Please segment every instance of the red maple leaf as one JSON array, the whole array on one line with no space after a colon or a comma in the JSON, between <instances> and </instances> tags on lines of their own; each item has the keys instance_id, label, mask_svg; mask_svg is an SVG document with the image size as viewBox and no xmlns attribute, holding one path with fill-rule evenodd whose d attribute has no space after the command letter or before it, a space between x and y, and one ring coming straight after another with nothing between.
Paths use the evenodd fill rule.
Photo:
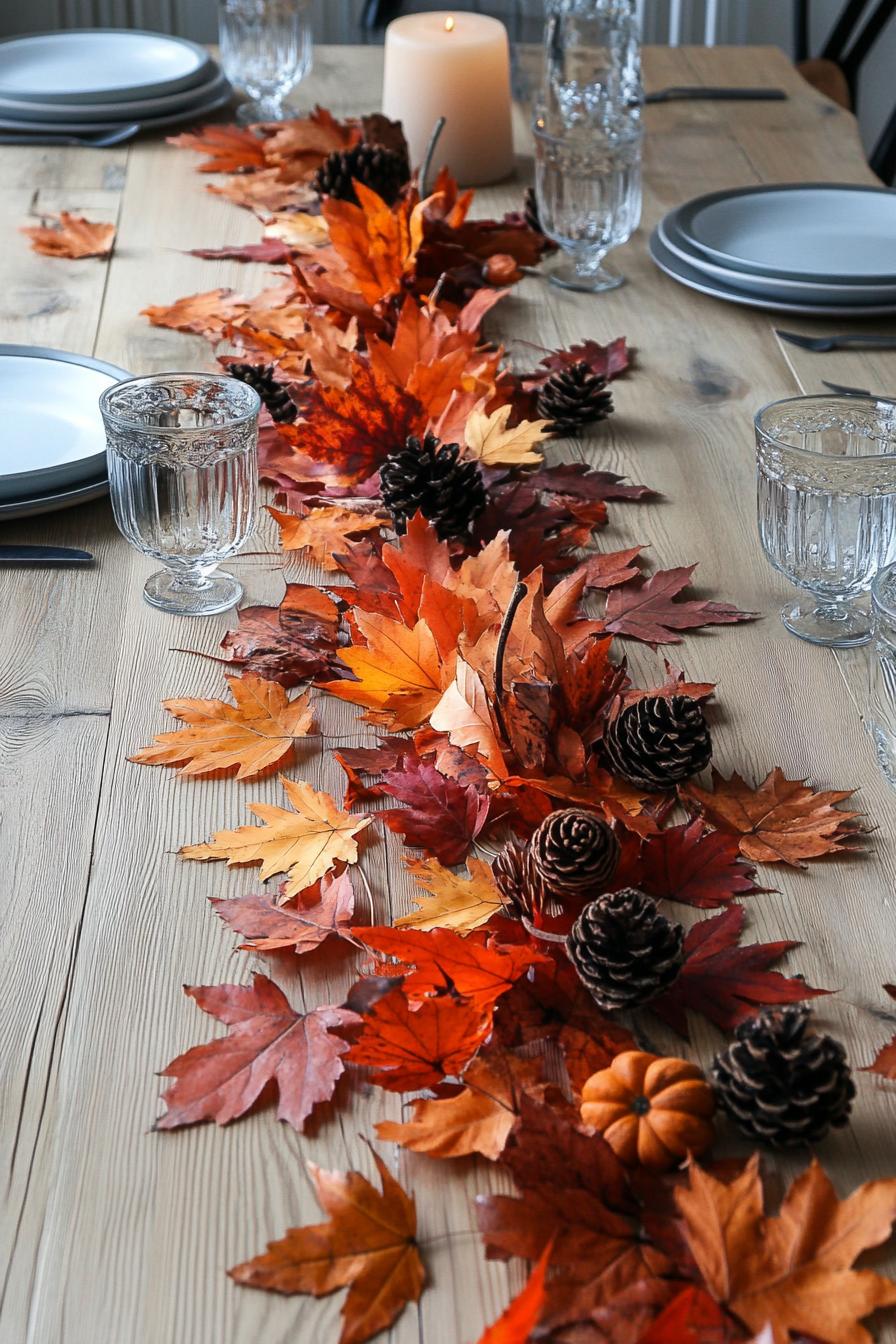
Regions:
<instances>
[{"instance_id":1,"label":"red maple leaf","mask_svg":"<svg viewBox=\"0 0 896 1344\"><path fill-rule=\"evenodd\" d=\"M737 896L751 895L760 890L754 882L755 869L741 857L738 838L719 831L709 831L697 820L667 829L642 839L629 835L623 836L623 852L613 880L617 887L635 886L658 899L667 899L702 908L714 908L725 905Z\"/></svg>"},{"instance_id":2,"label":"red maple leaf","mask_svg":"<svg viewBox=\"0 0 896 1344\"><path fill-rule=\"evenodd\" d=\"M268 1084L276 1083L279 1093L277 1116L300 1131L315 1104L329 1099L344 1068L343 1059L349 1044L331 1031L358 1023L358 1015L342 1007L322 1006L304 1015L294 1011L278 986L261 973L255 975L251 986L231 985L185 987L185 991L203 1010L228 1026L228 1034L177 1056L161 1073L176 1080L162 1096L169 1108L154 1126L161 1131L210 1119L221 1126L245 1114L255 1104Z\"/></svg>"},{"instance_id":3,"label":"red maple leaf","mask_svg":"<svg viewBox=\"0 0 896 1344\"><path fill-rule=\"evenodd\" d=\"M491 1012L450 993L411 1003L400 988L394 988L377 1000L364 1018L364 1024L347 1057L349 1062L374 1068L371 1081L391 1091L411 1091L432 1087L449 1077L458 1077L490 1034Z\"/></svg>"},{"instance_id":4,"label":"red maple leaf","mask_svg":"<svg viewBox=\"0 0 896 1344\"><path fill-rule=\"evenodd\" d=\"M409 754L403 758L399 768L383 772L380 790L406 806L386 810L380 814L388 827L394 832L404 835L406 844L421 847L448 867L463 862L474 839L483 828L488 817L490 803L488 795L471 784L463 785L414 755Z\"/></svg>"},{"instance_id":5,"label":"red maple leaf","mask_svg":"<svg viewBox=\"0 0 896 1344\"><path fill-rule=\"evenodd\" d=\"M746 921L743 907L731 904L721 913L694 925L685 938L685 962L678 977L669 990L650 1002L651 1009L684 1039L689 1039L686 1009L700 1013L723 1031L730 1032L762 1006L799 1001L833 992L815 988L802 979L789 977L766 969L787 952L799 946L798 942L787 940L744 947L737 946Z\"/></svg>"},{"instance_id":6,"label":"red maple leaf","mask_svg":"<svg viewBox=\"0 0 896 1344\"><path fill-rule=\"evenodd\" d=\"M257 243L238 245L231 245L219 248L191 248L189 254L205 259L217 259L270 264L274 265L283 264L289 261L293 254L293 249L278 238L269 238Z\"/></svg>"},{"instance_id":7,"label":"red maple leaf","mask_svg":"<svg viewBox=\"0 0 896 1344\"><path fill-rule=\"evenodd\" d=\"M503 946L476 932L463 936L449 929L420 930L383 927L353 929L355 936L372 950L413 970L404 977L403 991L409 998L414 999L451 991L460 995L479 1008L490 1008L530 967L547 958L527 944ZM386 974L395 974L394 968L387 964L377 969Z\"/></svg>"},{"instance_id":8,"label":"red maple leaf","mask_svg":"<svg viewBox=\"0 0 896 1344\"><path fill-rule=\"evenodd\" d=\"M348 935L354 911L354 894L348 870L338 875L327 875L293 902L279 903L266 894L249 895L232 899L211 899L210 903L218 916L236 932L249 940L239 945L240 949L266 952L290 949L300 955L318 946L330 935Z\"/></svg>"},{"instance_id":9,"label":"red maple leaf","mask_svg":"<svg viewBox=\"0 0 896 1344\"><path fill-rule=\"evenodd\" d=\"M628 346L625 337L619 337L604 346L591 338L551 352L542 359L537 370L523 379L524 388L541 386L553 373L562 371L578 363L585 363L590 371L610 381L627 371L632 362L633 352Z\"/></svg>"},{"instance_id":10,"label":"red maple leaf","mask_svg":"<svg viewBox=\"0 0 896 1344\"><path fill-rule=\"evenodd\" d=\"M606 629L612 633L633 638L654 646L665 643L681 643L678 631L692 629L711 624L725 624L755 619L757 613L745 612L730 604L701 600L674 601L691 580L696 564L658 572L647 578L636 579L609 591L604 621Z\"/></svg>"}]
</instances>

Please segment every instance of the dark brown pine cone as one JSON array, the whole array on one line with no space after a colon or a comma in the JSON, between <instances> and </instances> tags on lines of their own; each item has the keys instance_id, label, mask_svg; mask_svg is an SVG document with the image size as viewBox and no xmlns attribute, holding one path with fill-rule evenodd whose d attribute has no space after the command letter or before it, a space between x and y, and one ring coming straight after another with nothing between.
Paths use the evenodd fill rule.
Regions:
<instances>
[{"instance_id":1,"label":"dark brown pine cone","mask_svg":"<svg viewBox=\"0 0 896 1344\"><path fill-rule=\"evenodd\" d=\"M588 904L578 917L567 940L567 952L580 977L601 1009L611 1011L637 1007L666 990L676 978L683 962L683 928L663 917L652 898L634 887L601 896Z\"/></svg>"},{"instance_id":2,"label":"dark brown pine cone","mask_svg":"<svg viewBox=\"0 0 896 1344\"><path fill-rule=\"evenodd\" d=\"M595 894L606 887L617 865L619 854L619 844L610 826L594 813L580 808L571 807L553 812L541 823L530 840L530 850L534 867L550 893L561 901L564 895L581 896L590 891Z\"/></svg>"},{"instance_id":3,"label":"dark brown pine cone","mask_svg":"<svg viewBox=\"0 0 896 1344\"><path fill-rule=\"evenodd\" d=\"M584 425L606 418L613 410L612 396L604 378L593 372L583 360L555 372L542 384L537 397L537 412L540 417L550 421L553 432L559 435L575 434Z\"/></svg>"},{"instance_id":4,"label":"dark brown pine cone","mask_svg":"<svg viewBox=\"0 0 896 1344\"><path fill-rule=\"evenodd\" d=\"M411 175L406 155L379 145L360 142L347 150L333 151L316 172L312 181L313 188L321 197L326 195L358 204L354 183L358 181L375 192L389 205L393 205Z\"/></svg>"},{"instance_id":5,"label":"dark brown pine cone","mask_svg":"<svg viewBox=\"0 0 896 1344\"><path fill-rule=\"evenodd\" d=\"M525 843L515 838L509 841L498 854L493 864L492 871L497 886L510 911L519 916L523 915L530 919L541 906L543 894L541 881L532 862L530 847Z\"/></svg>"},{"instance_id":6,"label":"dark brown pine cone","mask_svg":"<svg viewBox=\"0 0 896 1344\"><path fill-rule=\"evenodd\" d=\"M698 773L709 763L712 753L711 737L701 706L697 701L685 696L647 696L627 707L607 724L602 744L604 757L611 771L636 787L649 791L669 790Z\"/></svg>"},{"instance_id":7,"label":"dark brown pine cone","mask_svg":"<svg viewBox=\"0 0 896 1344\"><path fill-rule=\"evenodd\" d=\"M476 462L460 459L458 444L441 444L437 437L428 433L422 443L416 436L409 437L404 449L387 457L380 470L381 495L384 505L392 516L396 532L400 535L405 532L408 519L419 510L435 527L440 539L459 538L467 534L473 521L485 508L487 500L482 474Z\"/></svg>"},{"instance_id":8,"label":"dark brown pine cone","mask_svg":"<svg viewBox=\"0 0 896 1344\"><path fill-rule=\"evenodd\" d=\"M734 1042L716 1056L712 1069L712 1081L720 1105L744 1134L778 1148L814 1144L832 1128L847 1124L855 1091L843 1046L831 1037L809 1031L810 1011L806 1005L789 1005L781 1009L769 1009L739 1025Z\"/></svg>"},{"instance_id":9,"label":"dark brown pine cone","mask_svg":"<svg viewBox=\"0 0 896 1344\"><path fill-rule=\"evenodd\" d=\"M227 370L229 375L251 386L257 393L275 421L282 423L291 423L295 421L299 409L290 397L286 388L275 376L274 366L244 363L231 363Z\"/></svg>"}]
</instances>

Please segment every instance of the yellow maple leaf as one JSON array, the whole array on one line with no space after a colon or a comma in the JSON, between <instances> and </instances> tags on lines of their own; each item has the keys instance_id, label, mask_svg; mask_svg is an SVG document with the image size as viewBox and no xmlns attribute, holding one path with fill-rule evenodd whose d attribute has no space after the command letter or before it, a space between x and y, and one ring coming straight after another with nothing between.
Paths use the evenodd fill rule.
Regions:
<instances>
[{"instance_id":1,"label":"yellow maple leaf","mask_svg":"<svg viewBox=\"0 0 896 1344\"><path fill-rule=\"evenodd\" d=\"M368 707L375 715L375 721L393 729L416 727L425 721L441 697L444 680L453 674L453 659L441 659L430 626L422 619L410 628L385 616L355 610L354 621L367 644L340 649L340 658L357 677L357 681L336 681L323 684L323 689L335 696L351 703Z\"/></svg>"},{"instance_id":2,"label":"yellow maple leaf","mask_svg":"<svg viewBox=\"0 0 896 1344\"><path fill-rule=\"evenodd\" d=\"M264 880L277 873L288 873L288 881L281 887L281 899L285 901L310 886L340 862L355 863L359 852L354 836L371 823L373 817L342 812L329 794L316 791L305 781L291 781L281 775L281 782L294 811L262 803L249 804L249 810L264 824L217 832L209 843L185 846L179 851L183 857L200 861L225 860L229 866L261 865L260 877Z\"/></svg>"},{"instance_id":3,"label":"yellow maple leaf","mask_svg":"<svg viewBox=\"0 0 896 1344\"><path fill-rule=\"evenodd\" d=\"M508 403L487 414L481 409L473 410L466 422L465 433L466 449L464 457L481 462L484 466L537 464L543 460L543 455L535 449L550 435L547 420L523 421L509 430L507 426L513 407Z\"/></svg>"},{"instance_id":4,"label":"yellow maple leaf","mask_svg":"<svg viewBox=\"0 0 896 1344\"><path fill-rule=\"evenodd\" d=\"M316 508L302 518L269 506L268 511L279 525L281 546L287 550L308 550L310 558L327 570L335 573L339 568L333 557L346 552L350 548L347 539L366 531L378 529L389 521L384 515L366 514L339 505Z\"/></svg>"},{"instance_id":5,"label":"yellow maple leaf","mask_svg":"<svg viewBox=\"0 0 896 1344\"><path fill-rule=\"evenodd\" d=\"M406 866L419 887L431 894L424 896L414 896L418 908L414 912L395 920L396 927L412 928L426 931L437 928L451 929L460 934L468 933L484 924L502 908L502 901L489 864L475 857L468 860L468 878L462 877L434 859L406 859Z\"/></svg>"},{"instance_id":6,"label":"yellow maple leaf","mask_svg":"<svg viewBox=\"0 0 896 1344\"><path fill-rule=\"evenodd\" d=\"M163 701L163 708L189 727L182 730L157 735L153 745L140 750L128 759L139 764L180 766L180 774L196 776L237 769L237 779L251 778L293 759L295 739L307 735L312 723L308 691L291 701L281 685L248 673L242 677L226 677L235 704L215 699L182 698Z\"/></svg>"}]
</instances>

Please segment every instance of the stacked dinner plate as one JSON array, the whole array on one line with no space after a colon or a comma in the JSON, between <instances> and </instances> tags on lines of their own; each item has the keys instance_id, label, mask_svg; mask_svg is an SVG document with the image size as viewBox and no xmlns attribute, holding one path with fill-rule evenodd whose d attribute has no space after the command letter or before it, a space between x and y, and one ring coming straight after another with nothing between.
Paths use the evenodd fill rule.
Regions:
<instances>
[{"instance_id":1,"label":"stacked dinner plate","mask_svg":"<svg viewBox=\"0 0 896 1344\"><path fill-rule=\"evenodd\" d=\"M50 512L98 498L108 491L104 429L97 400L107 387L129 376L124 369L83 356L38 347L0 345L0 422L4 426L0 441L0 520Z\"/></svg>"},{"instance_id":2,"label":"stacked dinner plate","mask_svg":"<svg viewBox=\"0 0 896 1344\"><path fill-rule=\"evenodd\" d=\"M896 314L896 192L881 187L820 184L756 186L712 193L689 202L665 215L650 241L650 253L659 268L687 287L742 305L805 315L855 317Z\"/></svg>"},{"instance_id":3,"label":"stacked dinner plate","mask_svg":"<svg viewBox=\"0 0 896 1344\"><path fill-rule=\"evenodd\" d=\"M144 129L162 129L186 120L202 118L230 101L230 84L202 46L182 39L150 32L107 29L89 29L37 34L0 41L0 131L76 134L100 133L135 124Z\"/></svg>"}]
</instances>

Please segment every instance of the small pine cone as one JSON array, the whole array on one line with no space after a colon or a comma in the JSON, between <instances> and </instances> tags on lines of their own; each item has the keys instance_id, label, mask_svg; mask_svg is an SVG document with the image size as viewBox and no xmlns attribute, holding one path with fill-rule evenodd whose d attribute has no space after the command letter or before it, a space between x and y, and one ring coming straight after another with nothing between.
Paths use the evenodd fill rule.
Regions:
<instances>
[{"instance_id":1,"label":"small pine cone","mask_svg":"<svg viewBox=\"0 0 896 1344\"><path fill-rule=\"evenodd\" d=\"M391 207L411 175L407 157L396 151L378 145L361 142L344 151L332 151L314 175L312 186L320 196L328 196L358 204L354 183L359 181L375 192Z\"/></svg>"},{"instance_id":2,"label":"small pine cone","mask_svg":"<svg viewBox=\"0 0 896 1344\"><path fill-rule=\"evenodd\" d=\"M553 812L541 822L531 839L530 850L534 867L548 890L560 901L565 896L583 896L587 891L598 892L606 887L617 865L619 854L619 844L611 827L594 813L579 808L571 807Z\"/></svg>"},{"instance_id":3,"label":"small pine cone","mask_svg":"<svg viewBox=\"0 0 896 1344\"><path fill-rule=\"evenodd\" d=\"M518 839L512 839L499 852L492 866L493 877L504 901L513 913L531 918L540 907L543 899L542 884L533 864L529 846Z\"/></svg>"},{"instance_id":4,"label":"small pine cone","mask_svg":"<svg viewBox=\"0 0 896 1344\"><path fill-rule=\"evenodd\" d=\"M567 940L567 952L580 977L601 1009L611 1011L637 1007L666 990L676 978L683 962L683 928L663 917L652 898L635 887L601 896L587 905L577 919Z\"/></svg>"},{"instance_id":5,"label":"small pine cone","mask_svg":"<svg viewBox=\"0 0 896 1344\"><path fill-rule=\"evenodd\" d=\"M285 386L275 378L274 365L255 365L247 363L231 363L228 368L228 373L233 377L247 384L255 390L269 411L274 420L280 423L291 423L295 421L299 409L289 396Z\"/></svg>"},{"instance_id":6,"label":"small pine cone","mask_svg":"<svg viewBox=\"0 0 896 1344\"><path fill-rule=\"evenodd\" d=\"M525 190L523 210L523 217L528 227L535 232L543 236L544 234L539 215L536 196L534 189L530 187Z\"/></svg>"},{"instance_id":7,"label":"small pine cone","mask_svg":"<svg viewBox=\"0 0 896 1344\"><path fill-rule=\"evenodd\" d=\"M583 425L605 419L613 410L612 394L607 387L605 378L593 372L583 360L565 368L554 371L538 391L537 410L539 417L549 420L554 432L559 435L575 434Z\"/></svg>"},{"instance_id":8,"label":"small pine cone","mask_svg":"<svg viewBox=\"0 0 896 1344\"><path fill-rule=\"evenodd\" d=\"M481 472L476 462L460 459L458 444L441 444L437 436L427 433L422 443L416 436L409 437L404 449L389 456L380 469L381 492L383 503L392 516L396 532L401 535L405 532L407 520L419 510L435 527L439 538L444 540L466 536L474 519L485 509L487 497Z\"/></svg>"},{"instance_id":9,"label":"small pine cone","mask_svg":"<svg viewBox=\"0 0 896 1344\"><path fill-rule=\"evenodd\" d=\"M712 747L710 734L700 703L686 696L647 696L629 706L608 723L603 740L603 750L606 761L613 773L637 787L649 791L669 790L703 770L711 759Z\"/></svg>"},{"instance_id":10,"label":"small pine cone","mask_svg":"<svg viewBox=\"0 0 896 1344\"><path fill-rule=\"evenodd\" d=\"M810 1009L805 1005L789 1005L781 1009L770 1009L742 1023L736 1031L736 1040L716 1056L711 1075L719 1104L744 1134L775 1147L785 1148L818 1142L832 1127L842 1127L848 1120L855 1089L842 1045L831 1037L809 1031Z\"/></svg>"}]
</instances>

